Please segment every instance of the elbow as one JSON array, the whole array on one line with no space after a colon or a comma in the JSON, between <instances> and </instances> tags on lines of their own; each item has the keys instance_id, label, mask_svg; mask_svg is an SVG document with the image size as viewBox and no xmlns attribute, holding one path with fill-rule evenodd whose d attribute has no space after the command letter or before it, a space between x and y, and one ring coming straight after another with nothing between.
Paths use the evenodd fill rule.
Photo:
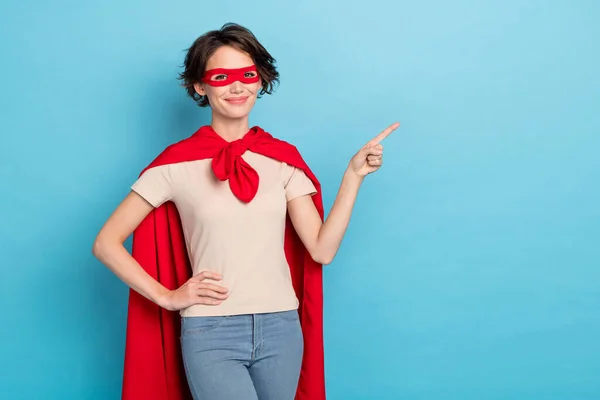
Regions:
<instances>
[{"instance_id":1,"label":"elbow","mask_svg":"<svg viewBox=\"0 0 600 400\"><path fill-rule=\"evenodd\" d=\"M316 254L311 254L312 259L316 262L323 265L329 265L333 260L334 256L332 255L314 253Z\"/></svg>"},{"instance_id":2,"label":"elbow","mask_svg":"<svg viewBox=\"0 0 600 400\"><path fill-rule=\"evenodd\" d=\"M102 261L104 256L107 252L107 248L111 247L109 243L111 241L102 234L99 234L94 241L93 245L92 246L92 254L98 259Z\"/></svg>"},{"instance_id":3,"label":"elbow","mask_svg":"<svg viewBox=\"0 0 600 400\"><path fill-rule=\"evenodd\" d=\"M314 246L309 246L308 250L312 259L316 262L322 265L327 265L331 264L337 252L337 249L328 248L324 246L317 242Z\"/></svg>"},{"instance_id":4,"label":"elbow","mask_svg":"<svg viewBox=\"0 0 600 400\"><path fill-rule=\"evenodd\" d=\"M92 246L92 253L95 257L99 259L102 252L103 244L101 239L99 235L94 241L93 245Z\"/></svg>"}]
</instances>

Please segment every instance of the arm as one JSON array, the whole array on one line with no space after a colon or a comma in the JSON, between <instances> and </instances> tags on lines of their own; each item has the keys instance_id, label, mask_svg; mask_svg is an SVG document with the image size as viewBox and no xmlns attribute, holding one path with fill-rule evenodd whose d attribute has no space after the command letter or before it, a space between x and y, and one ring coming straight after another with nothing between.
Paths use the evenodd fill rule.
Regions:
<instances>
[{"instance_id":1,"label":"arm","mask_svg":"<svg viewBox=\"0 0 600 400\"><path fill-rule=\"evenodd\" d=\"M165 287L149 275L129 253L123 244L126 239L152 210L153 206L137 193L132 190L108 219L95 239L92 253L119 278L131 288L146 298L160 306L170 310L177 310L196 303L213 304L219 304L226 296L226 289L219 286L200 282L205 279L221 279L218 275L210 272L204 272L193 277L180 288L172 291Z\"/></svg>"},{"instance_id":2,"label":"arm","mask_svg":"<svg viewBox=\"0 0 600 400\"><path fill-rule=\"evenodd\" d=\"M326 265L331 263L339 248L347 228L356 198L363 178L349 169L344 174L337 196L330 212L325 222L323 223L310 195L301 196L288 202L288 211L294 227L311 256L316 262Z\"/></svg>"},{"instance_id":3,"label":"arm","mask_svg":"<svg viewBox=\"0 0 600 400\"><path fill-rule=\"evenodd\" d=\"M309 195L299 197L288 202L288 211L293 225L303 243L315 261L325 265L331 263L339 248L349 223L357 195L365 176L378 170L382 166L383 148L379 143L400 125L396 123L387 128L376 137L370 141L353 156L344 175L337 195L331 210L327 218L323 224L313 201Z\"/></svg>"}]
</instances>

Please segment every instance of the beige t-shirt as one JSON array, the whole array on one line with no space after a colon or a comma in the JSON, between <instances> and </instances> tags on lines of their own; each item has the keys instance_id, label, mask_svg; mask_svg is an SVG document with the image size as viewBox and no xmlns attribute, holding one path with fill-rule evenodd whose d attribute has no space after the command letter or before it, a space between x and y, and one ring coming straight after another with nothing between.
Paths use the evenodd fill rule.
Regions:
<instances>
[{"instance_id":1,"label":"beige t-shirt","mask_svg":"<svg viewBox=\"0 0 600 400\"><path fill-rule=\"evenodd\" d=\"M204 280L229 288L229 297L219 305L195 305L180 311L181 316L216 316L272 312L296 309L299 303L292 286L291 275L284 251L284 232L288 201L303 195L316 193L315 187L303 171L288 164L248 151L242 156L259 174L259 186L257 194L250 203L244 203L234 196L229 186L229 181L220 181L214 176L209 159L163 165L146 170L131 187L156 208L168 200L174 201L180 215L187 249L194 275L206 270L218 273L224 278L220 281Z\"/></svg>"}]
</instances>

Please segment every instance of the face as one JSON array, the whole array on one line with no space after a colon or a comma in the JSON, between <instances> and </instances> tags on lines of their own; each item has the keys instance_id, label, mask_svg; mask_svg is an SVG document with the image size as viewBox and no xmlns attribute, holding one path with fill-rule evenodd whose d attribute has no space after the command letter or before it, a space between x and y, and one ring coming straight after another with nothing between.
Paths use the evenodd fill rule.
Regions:
<instances>
[{"instance_id":1,"label":"face","mask_svg":"<svg viewBox=\"0 0 600 400\"><path fill-rule=\"evenodd\" d=\"M246 118L254 105L262 84L252 58L248 54L229 46L220 46L208 60L205 69L205 73L201 82L194 85L195 89L198 94L207 96L214 115L234 119Z\"/></svg>"}]
</instances>

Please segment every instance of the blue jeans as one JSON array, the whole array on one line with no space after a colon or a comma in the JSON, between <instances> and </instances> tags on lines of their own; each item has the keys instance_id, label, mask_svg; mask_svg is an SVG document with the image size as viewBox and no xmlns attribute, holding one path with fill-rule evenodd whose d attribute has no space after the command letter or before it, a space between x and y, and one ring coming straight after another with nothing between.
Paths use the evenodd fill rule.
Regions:
<instances>
[{"instance_id":1,"label":"blue jeans","mask_svg":"<svg viewBox=\"0 0 600 400\"><path fill-rule=\"evenodd\" d=\"M304 347L303 338L297 310L270 313L211 317L182 317L181 341L183 358L188 384L195 400L293 400L297 389Z\"/></svg>"}]
</instances>

